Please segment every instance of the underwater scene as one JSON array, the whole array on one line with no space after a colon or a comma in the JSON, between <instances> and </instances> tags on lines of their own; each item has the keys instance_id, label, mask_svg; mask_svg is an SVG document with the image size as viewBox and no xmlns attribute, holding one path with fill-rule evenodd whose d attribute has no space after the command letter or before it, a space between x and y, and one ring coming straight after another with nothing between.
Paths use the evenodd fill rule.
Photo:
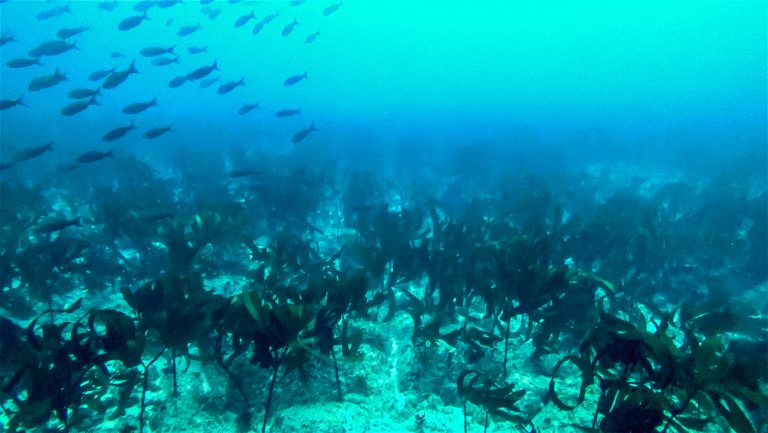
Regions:
<instances>
[{"instance_id":1,"label":"underwater scene","mask_svg":"<svg viewBox=\"0 0 768 433\"><path fill-rule=\"evenodd\" d=\"M342 0L237 1L233 0L51 1L3 0L0 9L0 432L271 433L768 433L768 272L767 1L679 1L469 2Z\"/></svg>"}]
</instances>

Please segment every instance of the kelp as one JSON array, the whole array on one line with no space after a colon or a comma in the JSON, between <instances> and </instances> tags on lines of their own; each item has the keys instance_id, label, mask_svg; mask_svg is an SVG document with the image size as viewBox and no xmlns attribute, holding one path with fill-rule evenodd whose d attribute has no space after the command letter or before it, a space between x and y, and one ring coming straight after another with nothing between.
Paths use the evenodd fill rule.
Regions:
<instances>
[{"instance_id":1,"label":"kelp","mask_svg":"<svg viewBox=\"0 0 768 433\"><path fill-rule=\"evenodd\" d=\"M660 425L665 432L671 427L680 432L699 430L714 421L711 417L701 415L696 408L710 408L725 419L729 428L738 433L750 433L758 431L742 404L748 404L758 410L768 410L768 396L762 393L756 380L745 373L741 360L729 355L720 336L700 339L685 321L680 325L686 339L680 346L668 333L670 326L665 322L655 334L636 328L632 323L604 313L598 324L581 344L578 355L567 355L556 364L550 381L549 394L553 404L564 410L573 410L584 401L587 387L597 382L601 391L592 427L604 432L657 432ZM566 363L571 363L577 367L582 377L576 404L564 403L556 388L556 378L560 369Z\"/></svg>"}]
</instances>

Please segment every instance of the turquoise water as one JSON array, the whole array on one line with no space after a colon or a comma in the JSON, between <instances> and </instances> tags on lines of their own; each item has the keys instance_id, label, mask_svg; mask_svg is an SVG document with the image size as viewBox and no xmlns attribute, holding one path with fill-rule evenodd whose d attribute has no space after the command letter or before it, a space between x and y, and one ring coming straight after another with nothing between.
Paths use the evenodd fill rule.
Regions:
<instances>
[{"instance_id":1,"label":"turquoise water","mask_svg":"<svg viewBox=\"0 0 768 433\"><path fill-rule=\"evenodd\" d=\"M586 150L572 149L577 155L611 149L641 154L669 154L671 146L717 158L763 146L766 128L766 31L764 2L555 2L531 3L485 2L475 5L451 2L348 2L328 17L321 14L327 3L310 1L294 8L283 2L216 2L208 7L222 10L214 20L200 13L201 5L190 1L165 9L150 9L149 19L131 31L117 31L118 22L133 13L130 2L120 2L112 13L98 9L96 2L72 2L72 13L40 22L34 16L58 3L11 1L3 4L2 32L20 41L2 47L3 62L22 56L39 43L54 38L59 28L89 25L91 30L73 38L80 50L42 59L43 67L3 69L2 98L24 96L31 109L3 111L3 143L58 141L63 149L80 149L99 144L90 130L107 131L122 118L119 109L129 101L158 97L160 108L149 118L137 116L137 126L174 123L176 140L196 149L211 141L221 145L256 143L267 148L290 149L290 135L314 121L321 131L315 140L366 141L366 146L387 146L402 140L426 141L442 146L469 141L507 143L525 131L545 143L570 149L593 137ZM133 59L141 73L99 99L101 105L69 119L58 116L68 89L91 85L85 78L95 70L114 67L124 70ZM245 79L246 86L222 96L189 84L173 90L167 87L169 79L218 60L222 81ZM181 64L155 68L138 51L149 45L177 45ZM51 73L56 66L66 72L71 82L38 94L26 92L27 83L36 76ZM280 122L271 115L277 109L302 107L302 117ZM256 36L250 33L257 20L276 11L280 15ZM262 112L242 118L235 113L245 102L261 103ZM308 81L286 89L281 84L286 77L308 71ZM200 23L202 29L186 37L175 36L181 26ZM235 29L235 19L254 10L257 19ZM295 17L300 21L292 34L283 38L280 30ZM185 50L190 46L208 46L208 53L189 55ZM319 30L321 35L311 44L304 43L306 35ZM52 122L53 133L35 126ZM111 52L123 53L124 58L110 59ZM135 152L147 150L137 143Z\"/></svg>"},{"instance_id":2,"label":"turquoise water","mask_svg":"<svg viewBox=\"0 0 768 433\"><path fill-rule=\"evenodd\" d=\"M764 1L565 2L255 1L6 1L0 7L0 431L19 432L420 432L764 433L768 432L768 47L768 4Z\"/></svg>"}]
</instances>

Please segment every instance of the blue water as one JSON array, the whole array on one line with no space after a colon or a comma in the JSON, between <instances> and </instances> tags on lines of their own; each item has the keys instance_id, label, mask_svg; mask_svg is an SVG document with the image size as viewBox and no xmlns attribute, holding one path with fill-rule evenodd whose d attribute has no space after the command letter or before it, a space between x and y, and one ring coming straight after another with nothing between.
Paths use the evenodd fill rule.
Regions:
<instances>
[{"instance_id":1,"label":"blue water","mask_svg":"<svg viewBox=\"0 0 768 433\"><path fill-rule=\"evenodd\" d=\"M642 429L643 414L690 417L716 432L727 416L735 432L766 432L768 364L768 125L768 4L764 1L439 2L383 1L184 1L164 9L152 4L145 20L130 30L119 30L141 2L6 0L0 6L0 286L0 423L11 431L157 431L193 421L188 431L257 431L259 422L272 431L338 431L478 431L490 411L495 431L685 431L658 423ZM98 70L126 71L132 64L136 71L114 88L100 88L95 104L70 117L71 91L119 81L119 71L95 82L88 77ZM83 26L89 29L67 40L78 48L39 59L42 66L10 67L56 39L59 30ZM151 376L147 421L139 413L139 386L89 379L101 372ZM483 389L515 379L527 393L513 416L493 412L512 408L508 387ZM170 368L193 348L210 376ZM582 406L577 394L565 398L579 410L567 415L553 397L576 393L601 368ZM150 47L172 48L179 62L159 67L145 54ZM68 79L47 89L32 89L57 69ZM139 114L123 113L130 104L158 102ZM329 355L337 353L341 371L332 376ZM279 396L270 410L270 376ZM308 422L289 411L295 407L310 414ZM188 36L176 35L182 27L200 26ZM620 376L603 375L616 363ZM310 362L310 381L300 372Z\"/></svg>"},{"instance_id":2,"label":"blue water","mask_svg":"<svg viewBox=\"0 0 768 433\"><path fill-rule=\"evenodd\" d=\"M158 147L179 146L223 152L229 146L252 146L280 152L292 151L291 135L314 122L318 130L309 140L332 150L342 146L383 149L404 141L446 146L470 143L542 148L567 158L607 155L611 158L682 161L705 158L715 162L734 155L764 156L766 132L766 2L646 2L528 3L488 2L475 5L453 2L347 2L327 17L321 12L330 2L310 1L294 8L285 2L215 2L207 7L221 11L214 20L204 15L198 2L188 1L166 9L150 8L149 19L131 31L118 31L118 21L135 13L130 2L120 2L112 13L98 9L97 2L69 2L72 13L40 22L35 15L63 3L11 1L2 4L2 33L19 40L2 46L2 63L25 54L43 41L54 39L59 28L89 25L92 30L75 37L79 50L41 59L44 66L2 70L2 100L23 96L29 107L2 111L2 142L4 151L55 140L58 158L65 160L91 148L105 148L99 139L106 131L129 122L119 110L129 103L158 98L160 106L133 117L141 130L118 144L120 150L159 159L165 155ZM95 70L115 67L124 70L134 59L139 73L98 99L101 104L70 118L59 115L72 88L96 86L85 78ZM190 82L175 90L167 86L169 80L217 60L222 80L205 90ZM149 45L176 46L181 63L159 68L138 52ZM25 89L30 80L59 67L71 81L33 94ZM149 144L140 138L145 129L172 124L175 132ZM244 77L246 85L226 95L215 94L219 84ZM271 13L280 13L260 34L250 34L256 21ZM302 115L286 119L274 118L275 110L302 107ZM291 87L282 86L284 78L307 71L309 79ZM200 23L202 29L186 37L175 36L180 26ZM259 102L261 110L242 117L236 114L242 104ZM253 10L257 18L236 29L235 19ZM300 24L285 38L280 32L295 16ZM208 46L207 54L188 55L188 46ZM320 34L312 44L305 43L305 36L318 30ZM126 57L110 59L111 52L120 52Z\"/></svg>"}]
</instances>

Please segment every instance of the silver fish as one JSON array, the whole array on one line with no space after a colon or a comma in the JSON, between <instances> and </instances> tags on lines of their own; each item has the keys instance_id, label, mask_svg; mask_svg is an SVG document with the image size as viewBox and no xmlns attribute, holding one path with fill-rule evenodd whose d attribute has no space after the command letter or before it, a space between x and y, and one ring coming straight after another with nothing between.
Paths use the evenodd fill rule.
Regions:
<instances>
[{"instance_id":1,"label":"silver fish","mask_svg":"<svg viewBox=\"0 0 768 433\"><path fill-rule=\"evenodd\" d=\"M73 90L69 92L68 97L74 99L80 99L89 98L97 95L101 95L100 88L94 89L83 88L79 88Z\"/></svg>"},{"instance_id":2,"label":"silver fish","mask_svg":"<svg viewBox=\"0 0 768 433\"><path fill-rule=\"evenodd\" d=\"M175 56L177 57L159 57L152 60L152 65L157 66L166 66L172 64L179 64L180 56Z\"/></svg>"},{"instance_id":3,"label":"silver fish","mask_svg":"<svg viewBox=\"0 0 768 433\"><path fill-rule=\"evenodd\" d=\"M324 16L328 16L336 11L342 4L342 2L338 2L340 3L333 4L325 8L322 13Z\"/></svg>"},{"instance_id":4,"label":"silver fish","mask_svg":"<svg viewBox=\"0 0 768 433\"><path fill-rule=\"evenodd\" d=\"M260 109L260 104L258 103L254 103L256 104L244 104L238 111L238 115L243 115L248 113L256 109Z\"/></svg>"},{"instance_id":5,"label":"silver fish","mask_svg":"<svg viewBox=\"0 0 768 433\"><path fill-rule=\"evenodd\" d=\"M73 49L78 49L76 43L69 44L62 40L54 40L50 41L46 41L29 51L29 55L33 57L54 56L62 54Z\"/></svg>"},{"instance_id":6,"label":"silver fish","mask_svg":"<svg viewBox=\"0 0 768 433\"><path fill-rule=\"evenodd\" d=\"M250 21L250 20L255 19L255 14L253 10L252 10L250 14L241 16L235 21L234 27L237 28L241 27Z\"/></svg>"},{"instance_id":7,"label":"silver fish","mask_svg":"<svg viewBox=\"0 0 768 433\"><path fill-rule=\"evenodd\" d=\"M110 150L106 152L92 151L86 152L82 154L76 158L76 162L81 163L91 163L96 162L102 160L106 158L113 158L113 152L114 151Z\"/></svg>"},{"instance_id":8,"label":"silver fish","mask_svg":"<svg viewBox=\"0 0 768 433\"><path fill-rule=\"evenodd\" d=\"M57 37L61 39L67 39L81 34L85 32L90 30L90 26L77 26L79 27L68 28L64 28L60 29L57 33Z\"/></svg>"},{"instance_id":9,"label":"silver fish","mask_svg":"<svg viewBox=\"0 0 768 433\"><path fill-rule=\"evenodd\" d=\"M65 6L60 6L49 9L41 12L36 15L37 20L46 20L64 15L66 13L71 13L71 10L69 8L69 4Z\"/></svg>"},{"instance_id":10,"label":"silver fish","mask_svg":"<svg viewBox=\"0 0 768 433\"><path fill-rule=\"evenodd\" d=\"M111 73L105 80L102 87L106 89L112 89L116 87L122 83L132 74L138 73L134 66L135 62L133 60L128 69L121 71L116 71Z\"/></svg>"},{"instance_id":11,"label":"silver fish","mask_svg":"<svg viewBox=\"0 0 768 433\"><path fill-rule=\"evenodd\" d=\"M298 26L298 22L296 18L294 18L294 20L290 23L285 26L282 31L282 36L288 36L294 29L297 24Z\"/></svg>"},{"instance_id":12,"label":"silver fish","mask_svg":"<svg viewBox=\"0 0 768 433\"><path fill-rule=\"evenodd\" d=\"M9 60L6 65L11 68L23 68L35 65L43 66L42 65L39 58L35 57L36 58L18 58Z\"/></svg>"},{"instance_id":13,"label":"silver fish","mask_svg":"<svg viewBox=\"0 0 768 433\"><path fill-rule=\"evenodd\" d=\"M171 129L171 124L166 127L149 129L144 133L143 137L147 139L154 139L170 131Z\"/></svg>"},{"instance_id":14,"label":"silver fish","mask_svg":"<svg viewBox=\"0 0 768 433\"><path fill-rule=\"evenodd\" d=\"M62 73L57 68L52 75L46 75L38 77L29 82L28 90L33 91L37 91L55 86L56 85L63 81L68 81L67 77Z\"/></svg>"},{"instance_id":15,"label":"silver fish","mask_svg":"<svg viewBox=\"0 0 768 433\"><path fill-rule=\"evenodd\" d=\"M11 108L15 106L22 106L27 107L27 106L23 101L23 96L16 99L6 99L0 100L0 111L5 110Z\"/></svg>"},{"instance_id":16,"label":"silver fish","mask_svg":"<svg viewBox=\"0 0 768 433\"><path fill-rule=\"evenodd\" d=\"M146 102L142 102L130 104L123 108L122 112L126 114L137 114L142 112L150 108L150 107L157 106L157 99L156 97L151 100Z\"/></svg>"},{"instance_id":17,"label":"silver fish","mask_svg":"<svg viewBox=\"0 0 768 433\"><path fill-rule=\"evenodd\" d=\"M53 141L52 141L44 145L27 148L20 151L15 154L12 160L15 163L26 161L39 157L45 153L53 150Z\"/></svg>"},{"instance_id":18,"label":"silver fish","mask_svg":"<svg viewBox=\"0 0 768 433\"><path fill-rule=\"evenodd\" d=\"M87 108L92 105L100 105L96 100L95 95L90 97L90 99L83 99L73 102L62 108L61 113L62 115L69 116L79 113L83 111Z\"/></svg>"},{"instance_id":19,"label":"silver fish","mask_svg":"<svg viewBox=\"0 0 768 433\"><path fill-rule=\"evenodd\" d=\"M199 22L196 26L188 25L189 26L184 26L179 29L176 34L178 36L186 36L191 34L195 32L201 28L201 24Z\"/></svg>"},{"instance_id":20,"label":"silver fish","mask_svg":"<svg viewBox=\"0 0 768 433\"><path fill-rule=\"evenodd\" d=\"M98 9L106 11L113 11L118 5L118 4L117 0L112 0L114 1L104 1L100 2L97 6Z\"/></svg>"},{"instance_id":21,"label":"silver fish","mask_svg":"<svg viewBox=\"0 0 768 433\"><path fill-rule=\"evenodd\" d=\"M292 140L292 144L297 144L302 141L309 135L316 130L316 129L313 122L310 127L302 130L293 135Z\"/></svg>"},{"instance_id":22,"label":"silver fish","mask_svg":"<svg viewBox=\"0 0 768 433\"><path fill-rule=\"evenodd\" d=\"M305 43L308 44L312 43L318 37L320 33L320 31L319 30L315 32L308 35L305 39Z\"/></svg>"},{"instance_id":23,"label":"silver fish","mask_svg":"<svg viewBox=\"0 0 768 433\"><path fill-rule=\"evenodd\" d=\"M231 81L223 84L218 88L217 93L220 94L225 94L230 92L236 88L236 87L243 86L245 85L244 81L244 77L240 79L242 80L236 81Z\"/></svg>"},{"instance_id":24,"label":"silver fish","mask_svg":"<svg viewBox=\"0 0 768 433\"><path fill-rule=\"evenodd\" d=\"M108 142L117 140L123 137L130 131L136 128L132 120L129 126L119 127L113 129L108 132L102 137L102 141L106 141Z\"/></svg>"},{"instance_id":25,"label":"silver fish","mask_svg":"<svg viewBox=\"0 0 768 433\"><path fill-rule=\"evenodd\" d=\"M195 55L196 54L207 53L208 49L207 45L203 47L192 46L187 49L189 54Z\"/></svg>"},{"instance_id":26,"label":"silver fish","mask_svg":"<svg viewBox=\"0 0 768 433\"><path fill-rule=\"evenodd\" d=\"M275 114L275 116L280 118L298 115L302 114L301 113L301 108L296 108L298 109L284 109L278 110Z\"/></svg>"},{"instance_id":27,"label":"silver fish","mask_svg":"<svg viewBox=\"0 0 768 433\"><path fill-rule=\"evenodd\" d=\"M220 80L222 78L219 76L215 77L211 77L203 80L202 79L199 85L200 88L207 88L209 87Z\"/></svg>"},{"instance_id":28,"label":"silver fish","mask_svg":"<svg viewBox=\"0 0 768 433\"><path fill-rule=\"evenodd\" d=\"M303 74L299 75L295 75L287 78L283 83L284 86L291 86L296 84L308 78L307 71Z\"/></svg>"},{"instance_id":29,"label":"silver fish","mask_svg":"<svg viewBox=\"0 0 768 433\"><path fill-rule=\"evenodd\" d=\"M187 75L187 80L194 81L205 77L215 70L219 70L217 63L217 61L213 61L215 62L210 66L205 66L197 69Z\"/></svg>"},{"instance_id":30,"label":"silver fish","mask_svg":"<svg viewBox=\"0 0 768 433\"><path fill-rule=\"evenodd\" d=\"M100 70L94 72L89 75L88 80L91 81L98 81L104 78L109 75L115 71L115 67L110 69Z\"/></svg>"},{"instance_id":31,"label":"silver fish","mask_svg":"<svg viewBox=\"0 0 768 433\"><path fill-rule=\"evenodd\" d=\"M176 45L173 45L167 48L154 46L146 47L141 50L140 54L145 57L155 57L160 56L166 54L173 54L175 49Z\"/></svg>"},{"instance_id":32,"label":"silver fish","mask_svg":"<svg viewBox=\"0 0 768 433\"><path fill-rule=\"evenodd\" d=\"M146 10L142 15L137 15L128 17L124 19L119 23L118 28L121 31L127 31L132 29L136 27L144 21L149 19L147 16Z\"/></svg>"},{"instance_id":33,"label":"silver fish","mask_svg":"<svg viewBox=\"0 0 768 433\"><path fill-rule=\"evenodd\" d=\"M36 230L36 232L41 233L48 234L60 231L69 227L77 225L78 226L82 226L80 217L75 218L70 220L64 220L56 221L46 224L39 226Z\"/></svg>"},{"instance_id":34,"label":"silver fish","mask_svg":"<svg viewBox=\"0 0 768 433\"><path fill-rule=\"evenodd\" d=\"M175 88L179 87L185 83L186 83L187 79L188 79L186 75L180 75L182 76L177 76L170 80L167 86L171 88Z\"/></svg>"}]
</instances>

